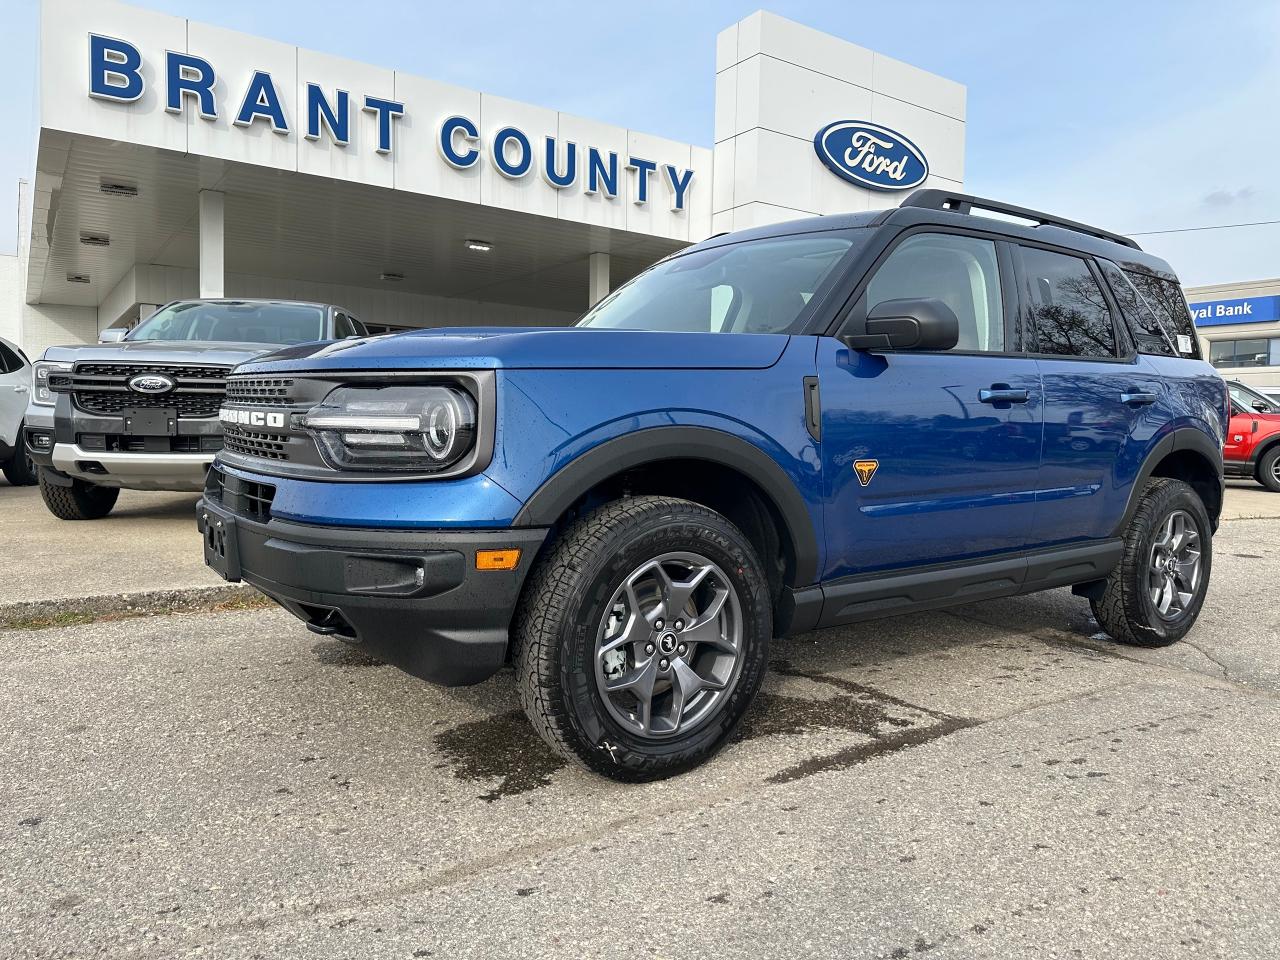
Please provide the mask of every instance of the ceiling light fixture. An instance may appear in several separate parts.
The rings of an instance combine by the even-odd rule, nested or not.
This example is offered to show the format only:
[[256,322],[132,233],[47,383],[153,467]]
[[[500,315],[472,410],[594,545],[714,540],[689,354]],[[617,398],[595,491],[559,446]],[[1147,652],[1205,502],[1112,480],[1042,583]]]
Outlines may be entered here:
[[136,185],[120,182],[102,180],[100,184],[100,191],[104,194],[123,197],[136,197],[138,194],[138,189]]
[[110,238],[108,234],[82,231],[79,236],[79,242],[84,245],[102,247],[110,246]]
[[464,244],[468,250],[485,253],[492,251],[492,244],[488,242],[472,239],[464,240]]
[[379,277],[380,280],[386,282],[399,282],[404,280],[404,274],[396,272],[382,272]]
[[67,282],[74,283],[86,284],[90,283],[90,279],[89,275],[83,274],[67,274],[66,278]]

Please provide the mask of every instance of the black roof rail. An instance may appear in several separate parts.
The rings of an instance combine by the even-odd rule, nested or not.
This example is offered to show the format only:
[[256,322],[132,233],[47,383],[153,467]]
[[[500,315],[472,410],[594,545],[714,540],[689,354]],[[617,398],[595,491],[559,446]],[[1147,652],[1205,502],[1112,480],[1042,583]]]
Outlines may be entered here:
[[1032,221],[1039,225],[1051,225],[1121,244],[1136,250],[1141,250],[1139,244],[1131,238],[1082,223],[1058,217],[1039,211],[974,196],[937,189],[921,189],[913,192],[902,202],[900,206],[950,211],[968,215],[974,209],[1004,214]]

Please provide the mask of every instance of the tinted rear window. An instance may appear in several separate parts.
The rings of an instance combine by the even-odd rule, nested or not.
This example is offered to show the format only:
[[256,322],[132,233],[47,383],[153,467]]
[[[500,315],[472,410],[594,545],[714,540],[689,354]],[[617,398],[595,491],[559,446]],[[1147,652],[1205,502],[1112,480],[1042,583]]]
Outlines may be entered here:
[[[1180,286],[1175,282],[1133,270],[1124,270],[1125,274],[1174,339],[1180,356],[1197,358],[1201,357],[1198,339],[1190,312]],[[1178,337],[1186,337],[1180,342]]]
[[1120,268],[1106,261],[1101,261],[1102,270],[1128,324],[1140,353],[1152,355],[1176,356],[1174,334],[1168,330]]

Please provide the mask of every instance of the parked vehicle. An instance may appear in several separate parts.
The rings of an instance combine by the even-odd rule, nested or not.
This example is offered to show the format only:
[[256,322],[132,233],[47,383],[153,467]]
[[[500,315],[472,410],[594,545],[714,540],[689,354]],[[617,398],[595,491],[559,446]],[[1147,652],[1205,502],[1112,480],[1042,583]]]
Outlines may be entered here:
[[0,469],[9,483],[15,486],[33,485],[36,481],[35,467],[22,444],[22,423],[32,382],[32,368],[25,355],[17,345],[0,337]]
[[1224,471],[1227,476],[1255,479],[1273,492],[1280,492],[1280,404],[1268,396],[1237,381],[1228,381],[1231,416],[1223,448]]
[[[523,705],[541,736],[562,755],[622,781],[661,778],[701,762],[729,738],[762,682],[772,636],[1070,584],[1116,641],[1150,647],[1175,642],[1192,628],[1206,593],[1223,490],[1221,448],[1227,421],[1226,384],[1199,355],[1184,297],[1169,266],[1125,238],[1043,213],[925,189],[896,209],[795,221],[712,238],[669,257],[605,298],[572,329],[459,329],[415,332],[366,342],[343,351],[296,346],[239,367],[228,381],[225,447],[210,473],[198,516],[207,562],[226,579],[250,581],[319,633],[338,636],[425,679],[449,685],[480,682],[512,658]],[[1022,223],[975,215],[984,208]]]
[[[145,490],[202,490],[207,469],[224,443],[219,413],[228,373],[234,365],[284,345],[365,336],[365,328],[347,309],[329,304],[270,300],[180,300],[165,305],[131,331],[108,329],[99,346],[51,347],[34,366],[35,386],[26,415],[26,447],[39,470],[40,489],[46,506],[58,518],[72,520],[98,519],[112,511],[121,488]],[[244,450],[259,442],[249,430],[237,439]]]

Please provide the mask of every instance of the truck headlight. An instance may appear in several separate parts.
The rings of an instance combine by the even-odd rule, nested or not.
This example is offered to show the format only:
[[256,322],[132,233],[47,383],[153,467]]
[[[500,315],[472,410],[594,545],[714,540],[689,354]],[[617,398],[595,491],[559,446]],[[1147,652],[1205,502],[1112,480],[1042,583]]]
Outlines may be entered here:
[[459,388],[438,385],[416,386],[340,387],[300,418],[300,425],[313,435],[325,460],[334,468],[346,470],[435,472],[449,468],[467,454],[475,443],[477,424],[476,404],[470,394]]
[[33,364],[33,377],[32,400],[34,404],[45,406],[54,406],[56,402],[56,395],[49,388],[48,378],[51,373],[69,373],[72,369],[72,363],[47,361],[40,360]]

